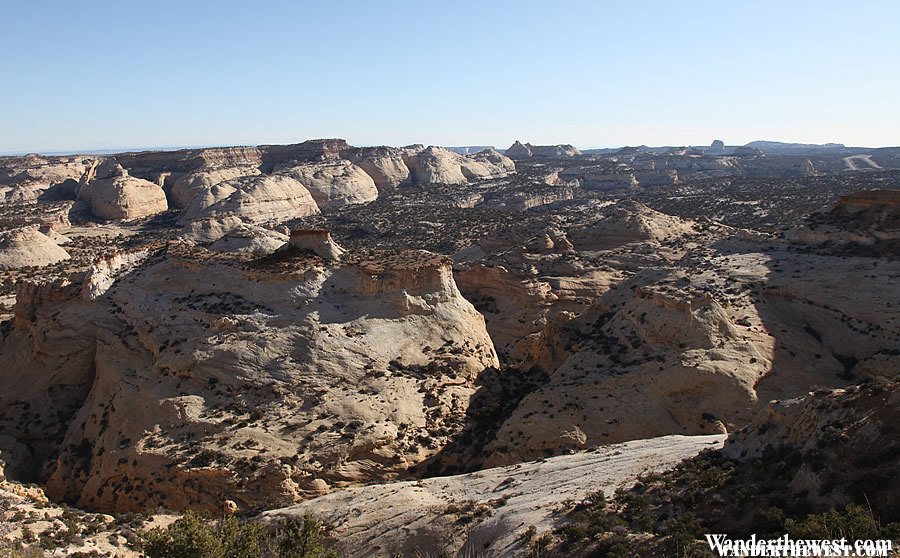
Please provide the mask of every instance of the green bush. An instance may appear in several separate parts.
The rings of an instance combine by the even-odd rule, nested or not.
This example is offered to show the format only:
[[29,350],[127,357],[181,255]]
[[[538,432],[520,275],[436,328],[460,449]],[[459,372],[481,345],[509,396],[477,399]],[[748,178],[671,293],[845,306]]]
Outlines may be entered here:
[[787,519],[784,524],[786,532],[793,538],[816,539],[839,539],[843,537],[851,540],[858,539],[900,539],[900,524],[894,523],[882,527],[869,511],[858,505],[849,504],[841,511],[833,509],[821,514],[808,515],[804,520]]
[[164,529],[158,528],[151,531],[144,537],[143,550],[147,558],[336,558],[336,553],[327,546],[321,523],[308,513],[302,520],[286,520],[275,526],[269,526],[254,520],[241,520],[231,517],[213,521],[194,513],[189,513]]

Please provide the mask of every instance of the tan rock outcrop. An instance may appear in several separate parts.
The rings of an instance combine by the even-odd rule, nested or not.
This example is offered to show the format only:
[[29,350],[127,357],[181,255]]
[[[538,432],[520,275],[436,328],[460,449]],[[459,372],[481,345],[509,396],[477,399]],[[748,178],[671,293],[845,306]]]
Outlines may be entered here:
[[44,194],[68,180],[77,180],[81,177],[92,162],[92,158],[77,156],[47,157],[36,155],[28,155],[23,157],[0,157],[0,199],[8,203],[27,203],[35,201]]
[[0,233],[0,269],[5,270],[36,266],[43,266],[59,262],[69,258],[69,254],[52,239],[35,228],[24,228]]
[[234,227],[210,245],[210,250],[244,254],[259,257],[271,254],[286,244],[288,240],[287,236],[281,233],[253,225],[242,224]]
[[404,154],[404,160],[411,173],[414,183],[419,184],[429,183],[454,185],[467,183],[468,179],[462,172],[461,164],[462,156],[442,148],[432,146],[412,154]]
[[407,150],[403,157],[415,184],[440,184],[453,185],[464,184],[471,180],[502,177],[515,171],[515,166],[511,159],[493,150],[486,150],[471,156],[465,156],[439,147],[431,146],[421,150]]
[[494,150],[488,149],[466,157],[461,163],[461,170],[464,176],[470,180],[474,180],[496,178],[501,178],[515,172],[516,169],[515,164],[510,158],[505,156]]
[[[227,232],[238,220],[251,224],[277,224],[291,219],[304,217],[318,213],[319,208],[308,190],[298,181],[288,176],[280,175],[261,175],[235,178],[212,186],[197,194],[180,218],[180,222],[187,227],[186,233],[197,233],[196,227],[191,224],[210,220],[227,224],[220,226],[200,226],[208,232],[215,231]],[[210,235],[207,240],[215,240],[214,235]]]
[[647,470],[661,472],[705,449],[720,448],[724,436],[671,436],[610,446],[597,450],[464,474],[346,489],[313,499],[288,508],[268,511],[261,517],[268,522],[310,513],[323,518],[333,526],[333,533],[342,543],[343,555],[353,558],[371,556],[374,549],[380,549],[383,556],[416,555],[435,549],[457,556],[477,555],[482,551],[494,556],[518,556],[527,554],[529,543],[526,533],[530,528],[541,534],[559,528],[563,521],[558,511],[567,502],[580,502],[596,489],[612,495],[618,488],[628,488]]
[[896,516],[900,492],[900,484],[894,482],[898,471],[896,456],[900,450],[900,439],[894,433],[900,414],[900,383],[897,379],[898,370],[894,369],[893,378],[844,389],[820,390],[796,399],[772,402],[748,425],[730,436],[723,451],[726,456],[748,464],[776,453],[795,455],[802,464],[787,480],[791,491],[796,494],[803,494],[819,508],[841,507],[850,502],[863,503],[877,517]]
[[277,173],[291,178],[303,185],[310,193],[319,207],[341,206],[349,204],[364,203],[375,200],[378,195],[378,191],[372,178],[360,167],[345,160],[337,160],[328,162],[308,163],[277,169]]
[[[103,285],[86,301],[81,283],[35,286],[20,293],[14,327],[1,339],[0,358],[13,364],[0,372],[0,432],[26,444],[32,471],[44,471],[48,494],[87,509],[123,510],[200,508],[220,512],[223,500],[233,500],[241,511],[259,505],[285,505],[314,494],[355,483],[395,477],[438,451],[462,425],[478,373],[498,362],[480,315],[457,291],[448,259],[424,252],[355,254],[334,266],[308,254],[286,252],[252,261],[172,243],[136,267],[109,265]],[[37,381],[22,383],[23,375]],[[55,385],[73,386],[57,391]]]
[[841,244],[881,245],[888,251],[900,252],[896,244],[900,237],[900,189],[882,189],[859,192],[843,197],[826,212],[813,215],[804,223],[786,231],[785,238],[796,242],[811,243],[835,242]]
[[342,155],[365,171],[373,180],[379,192],[386,192],[411,184],[409,169],[404,161],[401,150],[389,147],[375,147],[373,148],[356,148],[343,152]]
[[127,220],[145,217],[166,211],[168,206],[164,191],[158,184],[130,176],[122,166],[115,163],[113,159],[108,159],[98,166],[91,167],[82,179],[82,185],[78,191],[78,199],[86,203],[93,215],[102,219],[117,220]]
[[335,243],[331,237],[330,232],[326,230],[316,229],[302,229],[291,231],[288,245],[290,249],[305,251],[309,251],[327,261],[338,261],[345,252],[345,250]]
[[203,192],[212,186],[228,180],[244,176],[260,175],[259,169],[251,166],[242,166],[240,167],[229,167],[211,170],[203,170],[190,173],[181,176],[174,181],[170,195],[174,206],[178,208],[186,208],[197,194]]
[[[559,325],[552,321],[526,362],[553,371],[549,382],[525,398],[501,429],[489,450],[488,464],[507,463],[545,454],[667,433],[700,434],[741,428],[768,400],[795,397],[807,392],[811,386],[841,387],[857,378],[887,375],[893,363],[883,355],[900,341],[897,310],[883,303],[891,298],[888,277],[899,271],[897,262],[881,260],[868,269],[860,263],[863,258],[833,257],[776,250],[766,239],[722,239],[715,248],[697,248],[676,265],[647,269],[599,298],[590,311]],[[569,231],[576,248],[580,245]]]
[[571,157],[580,155],[580,151],[570,144],[565,144],[538,146],[533,145],[529,143],[524,144],[517,140],[505,152],[506,156],[514,159],[519,158],[542,157],[552,158]]

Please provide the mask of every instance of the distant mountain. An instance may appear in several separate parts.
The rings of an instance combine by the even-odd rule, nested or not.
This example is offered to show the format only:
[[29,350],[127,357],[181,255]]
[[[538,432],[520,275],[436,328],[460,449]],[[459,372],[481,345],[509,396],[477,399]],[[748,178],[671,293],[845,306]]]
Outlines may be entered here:
[[843,144],[837,143],[815,144],[792,143],[762,140],[747,143],[745,147],[751,147],[759,150],[767,154],[788,155],[812,155],[829,153],[836,154],[848,153],[852,150],[848,148]]

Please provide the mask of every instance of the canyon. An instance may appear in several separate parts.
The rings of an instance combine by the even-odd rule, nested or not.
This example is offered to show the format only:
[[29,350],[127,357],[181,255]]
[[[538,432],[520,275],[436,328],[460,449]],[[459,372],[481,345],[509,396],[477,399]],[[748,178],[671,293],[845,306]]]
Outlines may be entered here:
[[[47,539],[46,552],[139,556],[142,537],[195,511],[270,525],[311,512],[329,523],[329,535],[347,556],[412,556],[435,548],[454,556],[477,544],[497,556],[527,556],[539,539],[568,556],[589,556],[605,538],[575,544],[565,537],[578,522],[566,513],[601,490],[627,510],[629,490],[658,489],[696,463],[726,460],[738,472],[778,450],[794,454],[787,489],[813,513],[867,499],[885,520],[897,517],[891,490],[873,495],[873,480],[890,485],[899,473],[892,435],[900,345],[900,167],[890,148],[855,155],[878,165],[845,165],[845,151],[772,152],[769,146],[591,149],[515,142],[508,150],[465,150],[423,145],[355,147],[337,138],[291,144],[84,155],[0,157],[0,473],[0,538],[19,545],[27,533]],[[823,452],[845,461],[874,443],[884,448],[876,465],[840,471],[817,466]],[[627,531],[622,544],[666,543],[670,531]]]

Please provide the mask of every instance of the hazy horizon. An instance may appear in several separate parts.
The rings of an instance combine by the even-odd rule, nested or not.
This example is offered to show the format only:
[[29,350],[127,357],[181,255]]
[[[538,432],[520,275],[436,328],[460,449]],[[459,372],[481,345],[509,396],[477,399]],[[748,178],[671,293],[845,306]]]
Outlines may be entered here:
[[409,2],[300,5],[283,1],[249,4],[227,1],[215,4],[160,2],[13,3],[5,8],[8,25],[0,68],[10,84],[0,90],[0,153],[67,152],[184,146],[283,144],[321,137],[340,137],[355,145],[509,145],[517,139],[538,144],[570,143],[581,147],[639,145],[707,145],[715,138],[735,146],[758,140],[860,146],[900,146],[900,82],[889,57],[900,51],[900,37],[895,30],[900,4],[888,1],[783,3],[767,0],[751,4],[714,2],[668,3],[574,2],[550,8],[539,2],[458,3],[434,5]]
[[[117,147],[100,147],[80,149],[43,150],[25,151],[0,151],[0,156],[21,156],[35,154],[45,156],[108,154],[148,151],[170,151],[224,147],[240,147],[244,146],[255,147],[263,145],[280,145],[267,143],[240,143],[188,145],[139,146]],[[651,148],[674,147],[708,147],[712,141],[704,143],[686,144],[674,144],[670,143],[655,145],[644,144],[622,145],[574,145],[578,150],[609,149],[617,149],[628,147],[645,146]],[[427,142],[416,142],[425,145],[435,145],[448,148],[490,146],[501,151],[509,148],[512,142],[508,145],[494,145],[476,142],[465,144],[438,144]],[[844,142],[834,141],[811,145],[842,144],[849,148],[857,148],[874,149],[884,147],[900,147],[900,145],[849,145]],[[804,142],[790,142],[777,139],[758,139],[741,144],[735,144],[725,141],[726,146],[731,147],[741,146],[757,141],[764,141],[778,143],[800,145]],[[521,139],[522,143],[530,143],[534,145],[549,145],[544,142]],[[388,144],[355,144],[348,142],[356,147],[366,147],[379,146]],[[329,138],[306,138],[289,143],[298,143],[303,141]],[[401,145],[394,145],[390,147],[405,147]]]

